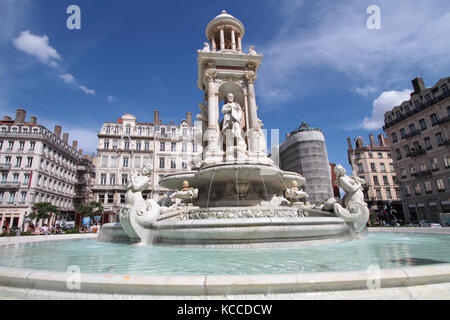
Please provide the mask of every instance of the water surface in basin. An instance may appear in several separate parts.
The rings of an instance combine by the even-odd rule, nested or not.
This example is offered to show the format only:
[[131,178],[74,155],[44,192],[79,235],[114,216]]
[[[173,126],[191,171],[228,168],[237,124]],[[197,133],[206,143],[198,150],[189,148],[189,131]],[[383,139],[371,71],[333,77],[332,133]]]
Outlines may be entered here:
[[78,265],[82,272],[93,273],[144,274],[164,274],[177,275],[200,274],[280,274],[313,272],[364,270],[373,265],[378,265],[381,269],[408,266],[442,263],[450,263],[450,235],[440,235],[397,233],[372,233],[365,238],[339,244],[315,246],[254,249],[187,248],[181,247],[140,247],[123,244],[101,243],[91,240],[57,241],[0,246],[0,266],[7,267],[59,271],[65,272],[69,266]]

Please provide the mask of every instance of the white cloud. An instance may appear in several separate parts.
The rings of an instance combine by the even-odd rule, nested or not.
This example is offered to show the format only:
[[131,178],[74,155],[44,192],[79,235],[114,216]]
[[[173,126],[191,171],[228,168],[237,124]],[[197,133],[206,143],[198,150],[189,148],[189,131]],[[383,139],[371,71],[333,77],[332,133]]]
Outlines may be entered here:
[[354,91],[359,94],[365,97],[366,97],[373,93],[377,92],[378,89],[376,87],[368,85],[368,86],[361,88],[355,88]]
[[409,89],[405,89],[402,91],[387,91],[382,93],[378,98],[374,100],[372,114],[370,118],[366,117],[363,121],[360,126],[367,130],[373,130],[380,129],[384,122],[384,114],[396,106],[400,105],[402,102],[410,99],[410,95],[412,91]]
[[59,66],[56,60],[61,60],[61,57],[55,49],[49,45],[49,39],[47,35],[40,36],[31,34],[30,31],[26,30],[21,32],[19,37],[13,40],[13,44],[17,49],[37,58],[42,62],[53,67]]
[[72,84],[70,83],[75,83],[75,78],[70,74],[61,74],[63,75],[58,76],[62,79],[67,83]]
[[81,85],[79,87],[81,90],[87,94],[95,95],[95,91],[87,88],[85,86]]
[[265,57],[264,66],[260,71],[261,98],[268,101],[267,105],[275,105],[280,102],[276,97],[284,91],[292,92],[292,99],[313,88],[321,88],[328,79],[322,76],[314,76],[315,72],[333,72],[345,80],[355,83],[354,87],[360,88],[360,94],[369,94],[371,86],[382,90],[402,88],[422,71],[426,72],[427,77],[441,78],[444,70],[450,70],[450,41],[443,40],[442,35],[450,34],[450,4],[449,0],[420,1],[400,0],[396,1],[384,0],[376,1],[381,9],[381,30],[369,30],[366,25],[368,3],[357,0],[341,1],[330,0],[302,2],[294,7],[291,1],[276,1],[274,12],[283,22],[273,30],[281,30],[276,33],[272,41],[266,44],[258,44]]
[[117,102],[117,98],[116,98],[113,96],[108,96],[107,99],[108,102],[113,103]]

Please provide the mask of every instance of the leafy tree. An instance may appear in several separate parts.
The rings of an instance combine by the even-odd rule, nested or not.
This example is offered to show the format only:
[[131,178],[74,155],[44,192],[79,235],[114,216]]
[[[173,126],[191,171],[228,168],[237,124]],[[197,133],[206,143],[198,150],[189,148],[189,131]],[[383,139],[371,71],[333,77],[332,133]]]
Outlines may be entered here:
[[80,212],[83,216],[87,217],[87,216],[91,217],[96,216],[101,216],[104,210],[104,209],[101,203],[97,202],[92,202],[88,205],[81,206],[78,208],[78,212]]
[[59,212],[58,207],[51,204],[52,203],[45,202],[43,203],[35,203],[35,204],[32,209],[33,211],[27,216],[32,219],[38,218],[36,219],[43,219],[50,218],[52,214],[59,214]]

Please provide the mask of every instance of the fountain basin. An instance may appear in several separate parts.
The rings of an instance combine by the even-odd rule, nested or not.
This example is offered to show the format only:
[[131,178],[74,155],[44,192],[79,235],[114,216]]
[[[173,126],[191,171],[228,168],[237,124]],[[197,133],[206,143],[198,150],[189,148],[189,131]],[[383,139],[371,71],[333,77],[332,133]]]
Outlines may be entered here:
[[151,228],[154,244],[162,245],[203,246],[225,246],[230,245],[234,247],[254,245],[261,246],[282,246],[292,242],[298,242],[302,244],[317,244],[322,242],[326,243],[344,241],[352,239],[348,226],[343,219],[330,217],[292,218],[276,218],[218,219],[180,220],[166,220],[155,223]]
[[[337,245],[276,250],[256,249],[238,250],[214,249],[205,253],[205,249],[176,249],[172,252],[166,248],[129,246],[124,244],[97,244],[91,235],[24,237],[0,239],[0,252],[3,256],[0,262],[0,298],[31,299],[447,299],[450,295],[450,257],[447,250],[450,231],[449,227],[438,230],[412,228],[398,229],[371,230],[369,237]],[[64,271],[69,265],[79,265],[82,271],[80,289],[70,289],[67,284],[72,274]],[[132,271],[131,267],[145,267],[152,261],[157,264],[159,259],[165,262],[155,273],[145,274],[140,271]],[[373,276],[369,270],[372,265],[380,267],[378,287],[371,287]],[[234,267],[234,260],[242,265],[232,274],[222,274],[223,266]],[[123,269],[110,271],[106,268],[114,261],[120,262]],[[185,260],[176,255],[169,262],[164,254],[173,255],[180,251]],[[309,266],[323,267],[329,266],[321,272],[313,271]],[[253,260],[258,269],[249,269],[246,263]],[[272,264],[280,264],[281,269],[266,273],[272,268]],[[287,262],[297,260],[299,264],[294,270]],[[29,255],[41,248],[42,255],[37,256]],[[207,265],[198,255],[209,256]],[[179,264],[179,273],[175,274],[168,269],[177,269]],[[266,254],[276,254],[269,260]],[[19,255],[20,259],[12,258],[11,255]],[[443,234],[418,234],[422,232]],[[189,265],[197,261],[195,268]],[[86,239],[72,241],[77,238]]]

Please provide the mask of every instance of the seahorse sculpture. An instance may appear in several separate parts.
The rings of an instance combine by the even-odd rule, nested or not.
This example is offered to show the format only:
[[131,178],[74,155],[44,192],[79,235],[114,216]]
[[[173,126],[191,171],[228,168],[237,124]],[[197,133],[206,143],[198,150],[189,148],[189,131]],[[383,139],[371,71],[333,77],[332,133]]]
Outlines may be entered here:
[[360,233],[365,227],[369,219],[369,210],[367,205],[364,201],[363,189],[362,185],[366,183],[365,181],[354,174],[351,176],[346,176],[346,170],[341,165],[337,165],[334,170],[336,177],[336,186],[343,189],[346,193],[344,197],[344,205],[343,205],[333,198],[327,201],[325,206],[331,209],[340,217],[344,219],[355,233]]
[[144,166],[141,172],[133,172],[130,181],[126,186],[127,192],[125,196],[125,201],[126,205],[119,212],[121,226],[131,239],[137,241],[142,241],[149,237],[149,232],[148,227],[155,223],[157,221],[161,211],[161,207],[152,199],[145,200],[143,197],[142,192],[148,188],[149,183],[152,170],[150,166]]

